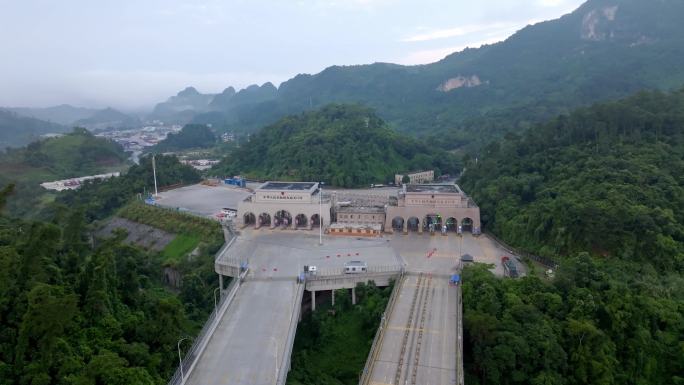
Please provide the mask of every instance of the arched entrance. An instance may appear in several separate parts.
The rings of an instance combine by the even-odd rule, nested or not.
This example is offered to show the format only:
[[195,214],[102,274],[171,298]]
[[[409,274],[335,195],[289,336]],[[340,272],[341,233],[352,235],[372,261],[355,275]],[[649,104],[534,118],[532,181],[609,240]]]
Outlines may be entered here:
[[318,214],[314,214],[313,216],[312,214],[311,221],[312,227],[319,227],[320,225],[320,218]]
[[458,221],[456,218],[450,217],[446,220],[447,231],[451,231],[456,232],[458,227]]
[[245,226],[254,225],[256,224],[256,218],[254,214],[250,212],[246,213],[245,213],[243,217],[243,223]]
[[428,214],[424,219],[423,223],[424,230],[428,231],[432,230],[436,232],[437,232],[441,231],[442,221],[442,217],[438,214]]
[[407,221],[407,227],[408,231],[419,231],[420,221],[417,217],[410,217]]
[[286,228],[290,226],[292,223],[292,218],[291,214],[287,211],[283,210],[279,211],[275,214],[275,225],[278,226],[282,226]]
[[471,218],[465,217],[467,218],[463,218],[463,219],[461,222],[462,231],[465,232],[471,232],[472,234],[473,226],[473,221]]
[[271,224],[271,216],[267,213],[261,213],[259,217],[259,224],[262,226],[270,226]]
[[296,228],[300,228],[307,227],[308,223],[308,221],[307,216],[303,214],[300,214],[295,217],[295,223],[294,221],[295,227]]
[[401,217],[395,217],[392,221],[392,229],[395,231],[403,231],[404,223],[405,222],[403,218]]

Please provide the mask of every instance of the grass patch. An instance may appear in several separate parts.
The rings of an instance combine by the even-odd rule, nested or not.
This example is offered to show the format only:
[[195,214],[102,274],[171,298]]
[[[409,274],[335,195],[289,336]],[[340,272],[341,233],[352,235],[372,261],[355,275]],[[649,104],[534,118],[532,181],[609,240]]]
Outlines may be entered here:
[[166,263],[179,261],[180,259],[188,254],[198,246],[200,239],[196,236],[181,234],[175,237],[172,242],[167,245],[162,252],[162,255]]
[[191,235],[207,243],[223,244],[223,233],[220,224],[216,221],[207,218],[203,218],[190,214],[154,206],[135,201],[127,205],[120,209],[117,215],[135,222],[146,224],[172,233]]

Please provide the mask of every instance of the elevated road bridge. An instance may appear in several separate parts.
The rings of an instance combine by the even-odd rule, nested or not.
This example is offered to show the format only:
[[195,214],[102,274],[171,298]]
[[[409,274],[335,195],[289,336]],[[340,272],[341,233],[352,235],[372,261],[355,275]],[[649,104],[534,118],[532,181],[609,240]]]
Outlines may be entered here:
[[[200,385],[211,384],[284,384],[290,367],[290,357],[303,302],[309,294],[315,310],[315,292],[345,288],[353,290],[357,284],[371,280],[382,286],[393,280],[397,282],[361,378],[361,384],[387,385],[410,384],[463,384],[462,355],[462,331],[460,286],[449,286],[448,276],[460,271],[459,254],[470,253],[477,261],[493,263],[494,273],[501,274],[503,270],[498,262],[503,250],[485,236],[477,238],[471,236],[412,234],[372,238],[326,237],[320,246],[317,236],[307,231],[270,230],[246,231],[221,250],[216,260],[215,268],[221,277],[242,274],[244,281],[222,294],[231,300],[223,300],[215,320],[209,322],[209,331],[202,334],[182,368],[184,372],[175,376],[171,383]],[[343,263],[360,259],[368,264],[368,272],[363,274],[343,274]],[[308,277],[304,285],[298,281],[303,265],[317,265],[318,275]]]

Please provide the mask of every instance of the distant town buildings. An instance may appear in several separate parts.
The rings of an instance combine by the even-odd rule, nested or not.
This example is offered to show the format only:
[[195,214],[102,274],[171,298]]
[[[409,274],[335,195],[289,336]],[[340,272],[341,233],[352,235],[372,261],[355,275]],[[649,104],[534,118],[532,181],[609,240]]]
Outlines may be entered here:
[[226,143],[235,141],[235,135],[231,132],[226,132],[221,135],[221,138],[222,142]]
[[395,174],[395,184],[398,186],[404,184],[403,181],[404,176],[408,176],[409,180],[408,184],[417,184],[430,183],[434,181],[434,170],[427,170],[423,171],[420,171],[403,174]]

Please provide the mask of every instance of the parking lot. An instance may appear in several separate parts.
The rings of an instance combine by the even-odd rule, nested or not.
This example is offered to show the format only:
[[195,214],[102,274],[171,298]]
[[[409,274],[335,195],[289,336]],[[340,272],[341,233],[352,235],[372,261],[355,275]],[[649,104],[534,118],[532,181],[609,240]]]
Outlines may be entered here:
[[224,208],[237,209],[238,203],[250,195],[249,190],[224,185],[210,186],[200,184],[196,184],[160,193],[156,203],[161,206],[184,210],[200,215],[213,217]]

